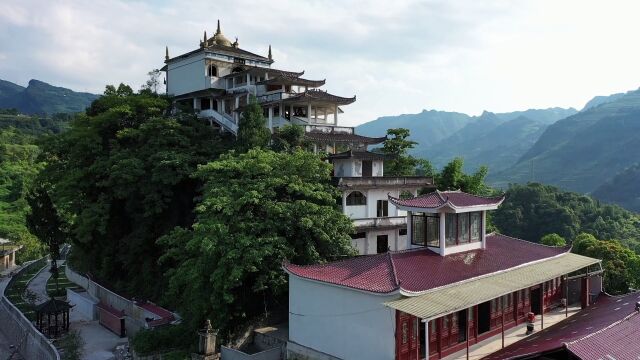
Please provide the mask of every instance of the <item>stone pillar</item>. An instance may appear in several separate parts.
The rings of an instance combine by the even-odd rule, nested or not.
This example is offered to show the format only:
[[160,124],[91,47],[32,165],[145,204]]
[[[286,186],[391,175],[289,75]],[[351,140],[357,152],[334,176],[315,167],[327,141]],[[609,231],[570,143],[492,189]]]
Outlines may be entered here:
[[216,358],[216,350],[217,332],[212,328],[210,320],[207,320],[206,327],[198,332],[199,341],[198,344],[198,354],[192,354],[192,359],[205,360],[211,360]]
[[333,121],[334,125],[337,125],[338,111],[338,106],[336,103],[335,108],[334,117]]
[[196,110],[197,108],[197,99],[195,96],[193,99],[193,109]]
[[445,222],[446,216],[444,212],[439,213],[440,217],[439,218],[439,233],[440,251],[440,255],[443,256],[445,255],[446,237],[446,227]]
[[312,104],[308,103],[307,108],[307,117],[309,124],[311,121],[311,105]]
[[246,76],[246,81],[247,85],[250,85],[250,73],[247,73]]
[[412,239],[413,235],[412,220],[412,211],[407,211],[407,229],[406,248],[408,249],[412,248]]
[[271,132],[273,133],[273,106],[269,106],[268,111],[268,126]]

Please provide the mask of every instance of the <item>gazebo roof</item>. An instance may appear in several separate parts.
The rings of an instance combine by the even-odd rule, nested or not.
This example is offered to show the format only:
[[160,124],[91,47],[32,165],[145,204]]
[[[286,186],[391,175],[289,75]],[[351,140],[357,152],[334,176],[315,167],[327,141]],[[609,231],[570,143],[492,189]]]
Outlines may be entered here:
[[60,313],[68,310],[74,306],[65,301],[52,298],[45,302],[36,306],[34,310],[38,313]]

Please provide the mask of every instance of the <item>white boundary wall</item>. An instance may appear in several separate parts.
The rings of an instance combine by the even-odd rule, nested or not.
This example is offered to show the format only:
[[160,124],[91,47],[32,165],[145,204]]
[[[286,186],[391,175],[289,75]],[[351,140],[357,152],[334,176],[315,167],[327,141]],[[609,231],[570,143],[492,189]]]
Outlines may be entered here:
[[[12,344],[19,345],[18,350],[19,354],[26,359],[33,360],[60,360],[60,356],[57,350],[42,333],[40,333],[28,319],[5,297],[3,292],[0,302],[0,330]],[[20,270],[18,274],[34,266],[38,262],[33,262]],[[14,276],[7,285],[7,288],[11,286],[16,276]]]

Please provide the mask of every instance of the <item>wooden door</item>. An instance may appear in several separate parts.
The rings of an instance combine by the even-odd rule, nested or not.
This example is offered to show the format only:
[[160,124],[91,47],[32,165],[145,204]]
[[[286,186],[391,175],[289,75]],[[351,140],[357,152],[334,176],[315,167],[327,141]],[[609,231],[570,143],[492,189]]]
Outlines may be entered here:
[[417,317],[398,311],[396,313],[396,360],[418,360],[419,348],[419,341],[418,337],[419,329],[419,320]]

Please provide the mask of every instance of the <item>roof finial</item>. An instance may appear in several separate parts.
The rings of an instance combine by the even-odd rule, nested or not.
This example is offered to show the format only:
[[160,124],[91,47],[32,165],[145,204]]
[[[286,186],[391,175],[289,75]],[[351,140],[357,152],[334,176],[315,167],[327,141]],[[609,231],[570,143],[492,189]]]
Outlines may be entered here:
[[206,48],[207,38],[207,34],[205,29],[204,31],[204,38],[203,42]]
[[217,23],[217,27],[216,34],[220,34],[221,32],[220,21],[218,18]]
[[268,55],[268,59],[270,60],[274,60],[272,58],[272,52],[271,45],[269,45]]
[[166,46],[165,53],[165,60],[169,60],[169,55],[168,46]]
[[232,45],[234,48],[238,48],[239,46],[238,37],[235,37],[235,41]]

